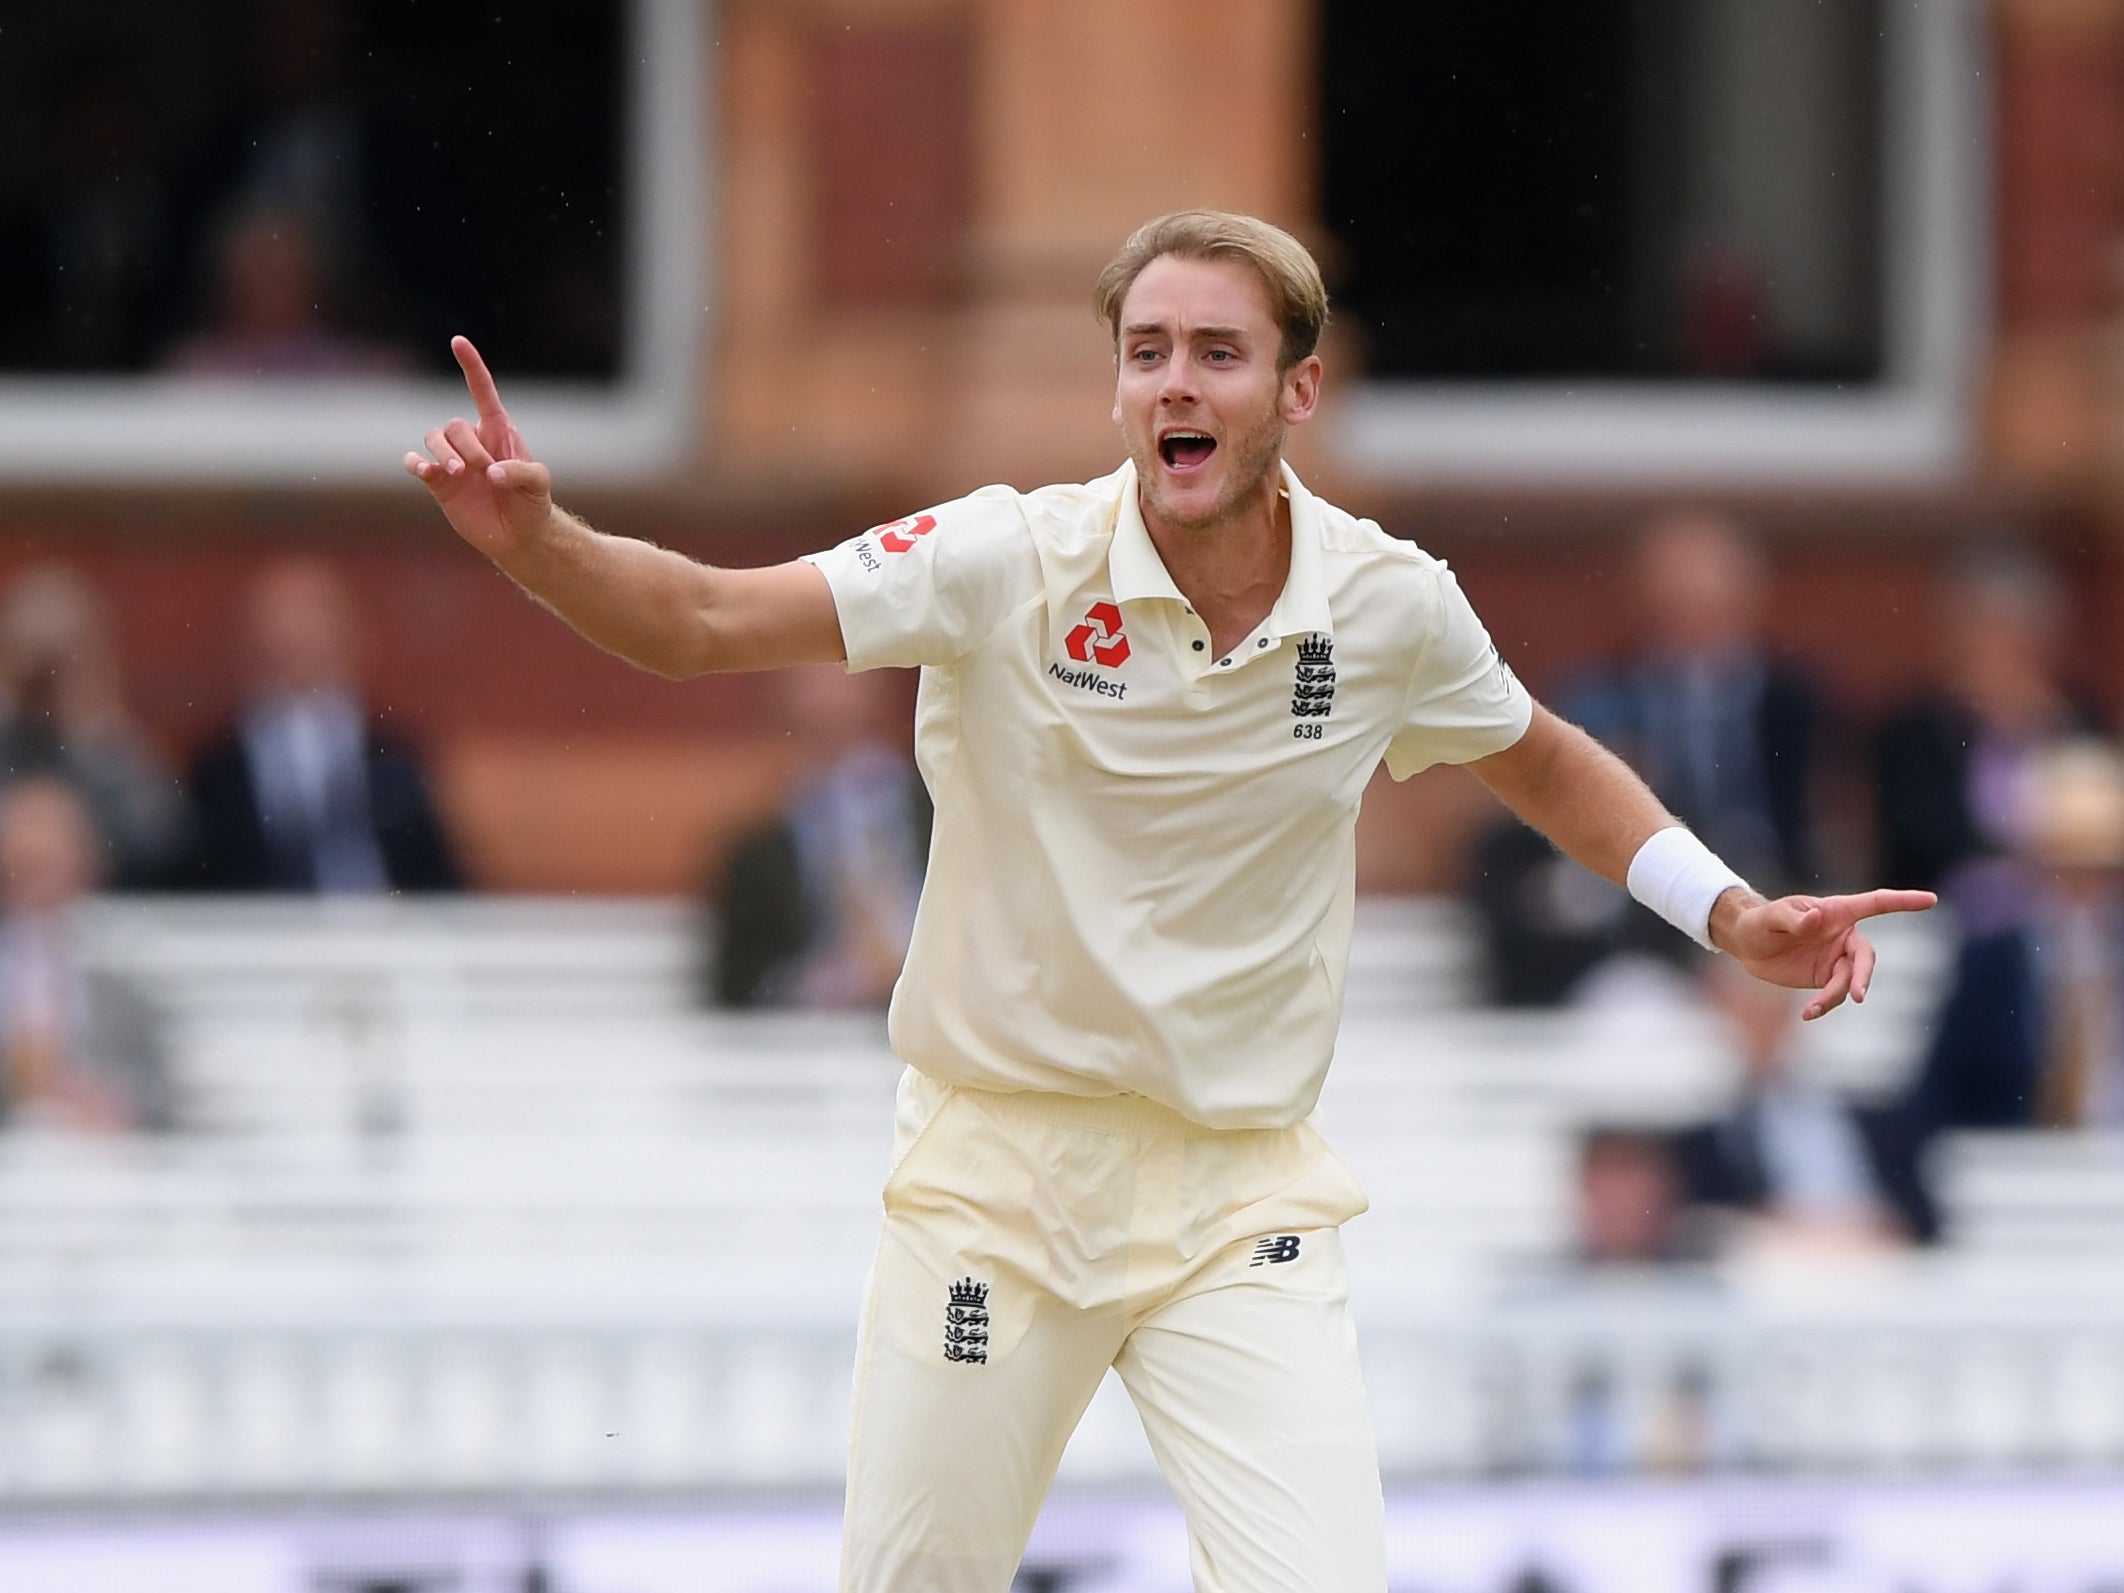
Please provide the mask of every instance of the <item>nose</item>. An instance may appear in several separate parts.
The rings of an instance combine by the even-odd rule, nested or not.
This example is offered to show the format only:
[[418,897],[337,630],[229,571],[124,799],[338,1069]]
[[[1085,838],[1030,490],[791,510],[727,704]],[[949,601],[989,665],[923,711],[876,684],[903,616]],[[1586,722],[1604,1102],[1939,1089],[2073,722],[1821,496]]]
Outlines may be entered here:
[[1174,358],[1165,362],[1158,394],[1160,404],[1169,406],[1194,402],[1198,395],[1192,377],[1192,363],[1184,359]]

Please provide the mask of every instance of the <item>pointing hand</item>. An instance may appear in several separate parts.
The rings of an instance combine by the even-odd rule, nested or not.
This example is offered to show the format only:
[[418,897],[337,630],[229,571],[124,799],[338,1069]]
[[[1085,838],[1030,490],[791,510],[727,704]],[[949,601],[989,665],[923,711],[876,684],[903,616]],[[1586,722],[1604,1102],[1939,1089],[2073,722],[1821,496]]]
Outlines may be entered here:
[[1849,998],[1863,1003],[1877,958],[1873,946],[1855,927],[1862,919],[1883,914],[1926,910],[1936,904],[1934,892],[1883,889],[1859,894],[1822,897],[1795,895],[1768,901],[1730,891],[1713,907],[1713,941],[1756,977],[1772,984],[1816,992],[1801,1012],[1804,1019],[1819,1018]]
[[426,454],[409,451],[404,460],[406,470],[425,484],[453,526],[466,541],[491,557],[501,557],[530,540],[544,528],[552,509],[550,472],[535,460],[504,409],[494,379],[470,339],[458,335],[451,344],[479,417],[476,426],[458,417],[425,435]]

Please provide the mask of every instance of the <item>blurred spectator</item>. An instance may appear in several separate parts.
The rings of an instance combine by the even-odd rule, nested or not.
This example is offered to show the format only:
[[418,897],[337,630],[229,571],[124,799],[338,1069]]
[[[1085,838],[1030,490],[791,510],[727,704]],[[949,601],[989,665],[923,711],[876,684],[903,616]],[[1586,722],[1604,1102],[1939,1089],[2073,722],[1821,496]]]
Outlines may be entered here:
[[889,996],[905,956],[926,862],[932,816],[927,793],[908,753],[896,685],[885,672],[852,674],[830,664],[786,671],[775,680],[785,724],[798,745],[799,776],[792,796],[774,822],[736,842],[724,870],[710,994],[722,1005],[846,1007],[883,1004]]
[[1540,832],[1506,815],[1475,839],[1467,894],[1482,926],[1484,999],[1503,1007],[1552,1006],[1570,999],[1590,973],[1620,948],[1653,938],[1631,922],[1632,902],[1625,892],[1561,855]]
[[97,849],[87,813],[71,785],[50,775],[19,778],[0,793],[0,1047],[5,1047],[0,1085],[7,1121],[98,1132],[171,1126],[171,1095],[158,1018],[144,993],[115,972],[86,965],[79,955],[74,909],[92,889]]
[[63,777],[84,793],[100,840],[97,881],[126,889],[160,883],[176,863],[184,841],[185,813],[182,790],[128,712],[106,609],[75,571],[47,563],[23,571],[0,597],[0,783],[40,771]]
[[[450,146],[415,129],[403,83],[383,77],[364,85],[361,72],[379,73],[375,38],[364,37],[361,12],[336,0],[258,0],[245,34],[250,46],[242,88],[175,183],[180,226],[171,247],[192,279],[178,295],[183,310],[230,327],[227,280],[257,267],[229,261],[232,218],[272,215],[284,237],[298,237],[328,272],[333,301],[324,325],[358,345],[438,349],[465,321],[478,241],[467,233]],[[293,269],[275,265],[276,280],[292,279]]]
[[106,42],[93,51],[64,57],[39,88],[37,160],[27,175],[31,190],[0,215],[0,235],[9,241],[0,256],[0,362],[12,368],[95,371],[141,368],[147,361],[169,214],[149,105],[141,87],[145,66],[134,54]]
[[[1607,1477],[1647,1473],[1665,1476],[1691,1476],[1734,1459],[1727,1402],[1707,1364],[1688,1358],[1677,1363],[1660,1386],[1646,1386],[1641,1368],[1629,1366],[1626,1355],[1611,1347],[1588,1347],[1565,1387],[1562,1459],[1565,1469],[1578,1476]],[[1573,1302],[1583,1311],[1585,1298]]]
[[1680,339],[1684,370],[1699,376],[1753,377],[1774,361],[1778,307],[1772,285],[1745,248],[1729,240],[1701,239],[1679,261],[1678,303]]
[[1939,640],[1939,684],[1891,714],[1878,734],[1874,760],[1879,873],[1884,885],[1961,893],[1968,864],[2012,854],[2019,840],[2026,770],[2034,756],[2059,739],[2090,731],[2097,722],[2063,685],[2058,667],[2068,612],[2057,578],[2041,560],[2022,550],[1993,548],[1960,563],[1943,584],[1935,633]]
[[[1773,656],[1764,640],[1768,569],[1757,546],[1732,522],[1704,511],[1679,510],[1653,520],[1638,538],[1633,557],[1638,639],[1632,655],[1559,695],[1559,708],[1636,768],[1666,805],[1753,884],[1770,895],[1804,887],[1816,877],[1812,800],[1820,713],[1816,691],[1802,675]],[[1634,911],[1625,893],[1566,861],[1533,831],[1508,820],[1478,842],[1472,897],[1486,927],[1491,998],[1507,1005],[1546,1005],[1566,998],[1589,970],[1618,948],[1680,958],[1690,948],[1648,915]]]
[[1937,1214],[1917,1173],[1934,1135],[1954,1128],[2124,1127],[2124,756],[2106,742],[2083,738],[2046,749],[2025,770],[2018,898],[2013,911],[1991,921],[1969,922],[1926,1056],[1894,1119],[1909,1180],[1906,1197],[1919,1231],[1929,1238],[1937,1229]]
[[1566,697],[1566,712],[1640,771],[1667,807],[1737,870],[1768,895],[1804,887],[1816,873],[1810,796],[1820,708],[1813,684],[1769,651],[1764,637],[1769,571],[1759,546],[1730,520],[1704,511],[1682,510],[1657,518],[1639,535],[1633,559],[1641,642],[1635,654]]
[[339,893],[455,890],[462,880],[415,751],[374,723],[359,689],[357,620],[350,595],[331,567],[313,558],[289,558],[264,569],[248,591],[246,619],[252,679],[231,727],[202,751],[191,769],[190,787],[196,815],[196,848],[182,883],[201,890]]
[[[1676,1284],[1698,1288],[1714,1281],[1693,1264],[1704,1258],[1684,1205],[1670,1138],[1648,1126],[1608,1124],[1587,1126],[1579,1142],[1574,1172],[1574,1205],[1568,1253],[1527,1271],[1506,1288],[1505,1297],[1563,1312],[1583,1312],[1595,1293],[1653,1287],[1664,1305]],[[1609,1477],[1650,1468],[1669,1473],[1697,1470],[1708,1461],[1711,1441],[1710,1389],[1699,1367],[1681,1367],[1671,1387],[1649,1388],[1614,1347],[1588,1342],[1568,1376],[1554,1440],[1557,1460],[1569,1473]]]
[[1680,1134],[1675,1145],[1685,1199],[1694,1207],[1718,1210],[1746,1220],[1746,1232],[1725,1237],[1847,1247],[1885,1243],[1900,1236],[1900,1224],[1883,1194],[1874,1150],[1859,1114],[1835,1093],[1799,1075],[1791,1059],[1801,995],[1751,978],[1728,958],[1706,959],[1700,976],[1702,989],[1729,1026],[1744,1068],[1739,1097],[1723,1117]]
[[1641,1267],[1699,1259],[1699,1253],[1685,1225],[1678,1174],[1668,1141],[1661,1134],[1648,1130],[1614,1126],[1590,1128],[1581,1141],[1577,1165],[1576,1260],[1588,1267]]
[[259,207],[233,213],[214,237],[213,318],[207,326],[174,345],[163,363],[182,374],[231,377],[308,378],[387,375],[407,372],[415,364],[405,348],[353,333],[337,322],[339,296],[308,220],[294,209]]

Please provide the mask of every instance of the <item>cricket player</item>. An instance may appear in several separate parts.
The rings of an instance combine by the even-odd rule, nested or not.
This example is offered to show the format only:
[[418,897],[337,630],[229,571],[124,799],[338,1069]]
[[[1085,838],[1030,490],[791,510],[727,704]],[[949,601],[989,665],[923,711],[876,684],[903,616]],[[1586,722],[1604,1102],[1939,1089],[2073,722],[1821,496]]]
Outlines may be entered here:
[[1069,1434],[1109,1366],[1122,1377],[1187,1521],[1201,1593],[1382,1593],[1382,1491],[1350,1319],[1339,1229],[1366,1197],[1310,1121],[1336,1033],[1353,915],[1355,819],[1369,777],[1459,762],[1569,855],[1766,981],[1812,990],[1806,1017],[1864,997],[1875,963],[1860,920],[1933,904],[1923,891],[1764,900],[1677,823],[1624,763],[1534,702],[1504,663],[1444,563],[1313,496],[1282,460],[1286,434],[1316,411],[1327,297],[1316,263],[1286,232],[1247,216],[1189,210],[1152,220],[1128,239],[1095,288],[1115,356],[1114,416],[1128,459],[1103,479],[1024,492],[993,485],[774,568],[724,569],[593,529],[561,509],[470,342],[453,342],[479,418],[450,420],[405,459],[463,538],[594,643],[668,678],[824,661],[921,668],[916,753],[937,810],[932,855],[889,1030],[903,1063],[895,1159],[859,1339],[841,1580],[846,1593],[1006,1593]]

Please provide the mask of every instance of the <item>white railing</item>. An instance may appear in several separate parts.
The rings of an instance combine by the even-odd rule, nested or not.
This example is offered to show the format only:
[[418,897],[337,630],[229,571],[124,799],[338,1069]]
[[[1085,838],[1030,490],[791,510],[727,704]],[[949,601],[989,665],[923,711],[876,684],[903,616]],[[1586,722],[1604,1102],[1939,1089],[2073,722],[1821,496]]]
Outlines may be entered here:
[[[681,1491],[835,1484],[845,1434],[854,1301],[748,1296],[729,1309],[586,1296],[561,1279],[528,1323],[507,1309],[334,1310],[309,1323],[274,1312],[136,1311],[117,1317],[10,1312],[0,1320],[0,1503],[218,1496],[242,1498]],[[1796,1309],[1719,1298],[1713,1285],[1663,1281],[1621,1290],[1569,1290],[1424,1314],[1359,1314],[1383,1460],[1395,1477],[1720,1472],[2100,1471],[2124,1467],[2124,1302],[1997,1310],[1922,1287],[1892,1306]],[[1129,1415],[1108,1389],[1064,1461],[1066,1484],[1140,1483],[1156,1475]]]
[[[152,985],[169,1013],[190,1132],[115,1145],[15,1134],[0,1140],[0,1501],[612,1492],[833,1483],[840,1466],[854,1317],[874,1238],[896,1069],[875,1017],[716,1017],[688,1006],[699,922],[671,903],[116,903],[93,920],[103,957]],[[1449,903],[1365,903],[1326,1116],[1330,1135],[1373,1192],[1374,1211],[1349,1229],[1361,1329],[1386,1465],[1407,1477],[1619,1469],[2077,1467],[2124,1464],[2124,1287],[2110,1280],[2124,1227],[2124,1148],[2103,1140],[1966,1139],[1941,1160],[1957,1248],[1933,1257],[1597,1281],[1567,1271],[1574,1136],[1590,1119],[1681,1120],[1717,1105],[1734,1065],[1704,1015],[1659,994],[1567,1013],[1503,1014],[1472,1009],[1468,925]],[[1949,948],[1922,925],[1895,926],[1873,1003],[1810,1029],[1808,1066],[1856,1090],[1888,1090],[1910,1063]],[[1135,1482],[1152,1474],[1139,1429],[1110,1385],[1064,1461],[1066,1482]]]

